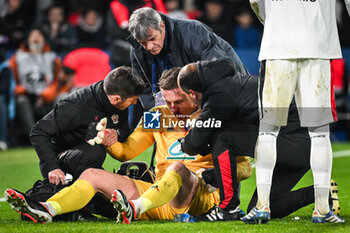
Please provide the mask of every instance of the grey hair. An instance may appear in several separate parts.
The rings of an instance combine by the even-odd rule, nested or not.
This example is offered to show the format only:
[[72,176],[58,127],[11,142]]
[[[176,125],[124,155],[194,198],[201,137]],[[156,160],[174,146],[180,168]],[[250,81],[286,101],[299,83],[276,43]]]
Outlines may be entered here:
[[144,7],[134,11],[130,17],[129,22],[128,28],[129,32],[133,35],[135,39],[140,40],[147,40],[148,38],[147,33],[150,27],[161,32],[161,25],[162,19],[159,13],[153,9],[148,7]]

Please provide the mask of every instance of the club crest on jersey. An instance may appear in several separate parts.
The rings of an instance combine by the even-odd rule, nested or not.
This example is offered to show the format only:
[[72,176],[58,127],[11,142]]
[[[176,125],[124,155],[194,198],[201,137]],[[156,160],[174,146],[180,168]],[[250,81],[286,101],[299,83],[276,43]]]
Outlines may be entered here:
[[111,117],[111,118],[113,122],[113,124],[117,124],[119,121],[119,115],[115,114],[114,113]]
[[182,152],[181,149],[181,145],[177,140],[173,143],[172,143],[168,149],[168,155],[170,155],[165,158],[168,160],[195,160],[196,158],[196,156],[191,156],[187,154]]

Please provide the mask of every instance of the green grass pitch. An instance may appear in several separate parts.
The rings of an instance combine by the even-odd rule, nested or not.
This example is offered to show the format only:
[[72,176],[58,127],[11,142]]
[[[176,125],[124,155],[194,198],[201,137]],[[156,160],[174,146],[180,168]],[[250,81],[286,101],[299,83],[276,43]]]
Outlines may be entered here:
[[[10,208],[7,202],[0,202],[0,232],[91,232],[89,233],[101,232],[164,232],[270,232],[350,232],[350,156],[338,157],[333,159],[333,168],[332,177],[338,181],[341,210],[341,215],[347,222],[341,225],[323,224],[311,224],[312,204],[280,220],[273,220],[264,225],[253,225],[245,224],[241,221],[233,222],[199,223],[174,223],[171,221],[138,221],[128,225],[120,225],[111,220],[101,219],[98,221],[66,223],[68,222],[58,222],[47,224],[36,224],[29,222],[21,222],[17,213]],[[23,149],[15,149],[4,152],[0,152],[0,198],[3,198],[4,189],[9,187],[24,191],[30,188],[36,180],[41,178],[38,163],[38,159],[33,149],[29,148]],[[241,208],[245,211],[255,186],[255,173],[251,178],[242,182],[241,195]],[[118,168],[120,163],[108,157],[104,165],[105,169],[111,171]],[[310,172],[297,184],[296,188],[307,186],[312,184],[312,176]],[[333,151],[339,151],[350,150],[350,144],[333,144]],[[134,160],[150,161],[151,149],[149,149]],[[297,215],[300,220],[293,220]]]

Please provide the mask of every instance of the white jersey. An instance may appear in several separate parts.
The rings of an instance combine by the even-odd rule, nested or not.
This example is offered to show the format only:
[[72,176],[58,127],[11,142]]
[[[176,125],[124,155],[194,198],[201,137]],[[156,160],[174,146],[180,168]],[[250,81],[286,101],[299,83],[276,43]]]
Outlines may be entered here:
[[260,61],[270,59],[284,59],[311,58],[330,59],[341,58],[341,52],[336,23],[335,10],[335,0],[265,0],[265,12],[266,16],[263,36],[259,58]]

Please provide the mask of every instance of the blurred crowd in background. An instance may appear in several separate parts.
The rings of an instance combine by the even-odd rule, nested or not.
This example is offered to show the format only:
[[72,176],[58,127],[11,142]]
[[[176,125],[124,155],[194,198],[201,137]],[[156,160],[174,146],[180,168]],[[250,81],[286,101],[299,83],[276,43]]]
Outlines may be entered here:
[[[33,124],[51,110],[55,103],[68,94],[78,88],[85,87],[95,82],[103,79],[112,68],[123,65],[130,65],[129,55],[130,46],[126,39],[129,35],[127,28],[129,17],[134,10],[143,7],[151,7],[163,13],[175,18],[199,20],[212,28],[214,32],[231,44],[236,50],[247,49],[259,50],[263,27],[252,11],[248,0],[69,0],[0,0],[0,150],[5,150],[9,147],[13,147],[29,145],[28,135]],[[345,59],[341,59],[332,63],[334,72],[338,111],[345,120],[348,110],[348,88],[349,76],[347,72]],[[342,0],[337,1],[337,17],[338,29],[342,48],[350,47],[350,20]],[[346,129],[344,135],[336,135],[341,139],[349,139]],[[337,127],[347,128],[346,124]]]

